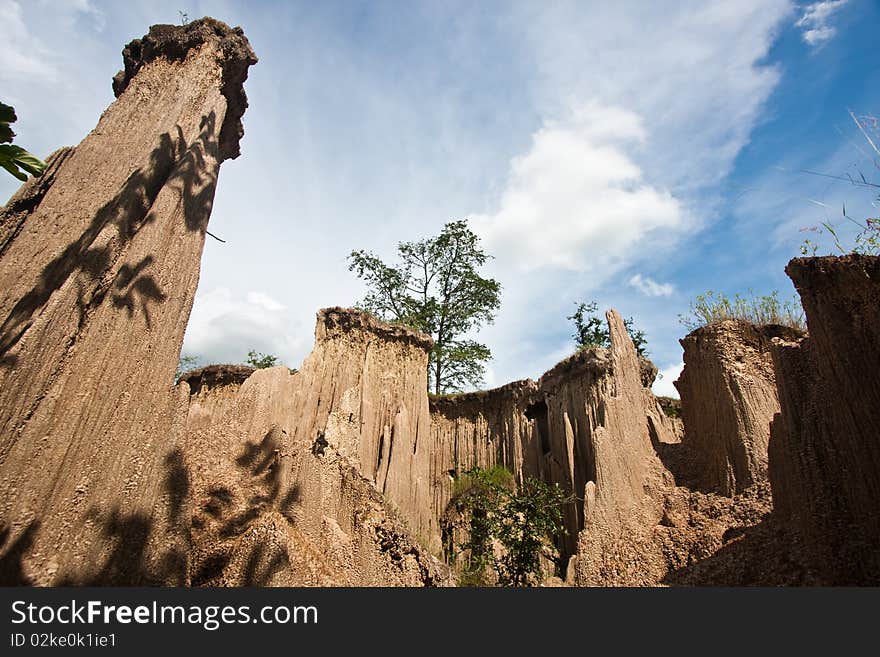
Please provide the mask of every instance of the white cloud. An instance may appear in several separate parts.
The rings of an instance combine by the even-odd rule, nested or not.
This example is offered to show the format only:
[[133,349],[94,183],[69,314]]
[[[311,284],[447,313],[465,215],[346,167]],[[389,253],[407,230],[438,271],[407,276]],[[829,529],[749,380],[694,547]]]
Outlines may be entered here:
[[627,294],[626,278],[621,286],[613,275],[627,268],[652,270],[658,261],[675,258],[676,247],[711,224],[722,211],[720,188],[761,117],[763,106],[780,80],[781,69],[765,62],[777,34],[794,9],[789,0],[689,1],[671,4],[623,0],[599,5],[571,2],[521,6],[513,12],[536,72],[528,80],[539,122],[528,144],[512,157],[498,194],[474,218],[474,226],[493,255],[492,274],[504,283],[503,304],[495,325],[481,332],[496,356],[495,374],[500,381],[531,376],[553,365],[551,350],[570,329],[565,319],[574,301],[594,298],[634,316],[649,329],[652,355],[664,363],[679,358],[679,325],[667,318],[680,310],[652,300],[664,298]]
[[644,277],[640,274],[636,274],[629,279],[628,284],[637,289],[645,295],[651,297],[667,297],[672,295],[674,291],[674,286],[669,283],[659,283],[648,277]]
[[[720,182],[727,175],[759,116],[761,107],[779,80],[780,70],[763,62],[781,26],[793,9],[789,0],[748,0],[728,1],[684,0],[674,3],[646,3],[633,0],[619,0],[613,3],[545,3],[527,15],[526,38],[534,45],[540,74],[537,92],[544,115],[559,116],[565,108],[592,99],[607,106],[625,108],[641,117],[646,135],[643,144],[630,144],[626,152],[641,166],[646,181],[656,187],[670,189],[677,199]],[[702,203],[699,214],[706,217],[708,208]]]
[[549,121],[533,135],[531,149],[524,155],[513,159],[509,179],[496,213],[474,217],[474,226],[502,267],[527,272],[550,266],[606,277],[624,264],[636,243],[656,228],[674,230],[683,224],[683,213],[678,201],[668,192],[643,183],[641,170],[626,153],[626,146],[644,140],[645,132],[640,117],[627,110],[591,102],[580,106],[563,121]]
[[247,296],[247,301],[249,303],[262,308],[270,312],[278,312],[284,310],[285,306],[275,300],[267,294],[262,292],[249,292]]
[[672,383],[679,378],[684,366],[683,362],[678,362],[661,369],[657,378],[652,386],[652,390],[655,395],[668,397],[679,398],[679,393]]
[[819,47],[832,38],[836,33],[836,28],[830,25],[831,17],[846,4],[849,0],[824,0],[805,6],[801,18],[794,24],[802,30],[802,38],[809,45],[813,47]]
[[182,353],[199,358],[200,364],[233,362],[243,362],[249,349],[276,355],[284,365],[298,367],[298,357],[304,345],[299,324],[291,319],[284,311],[285,307],[264,292],[250,292],[242,297],[225,287],[218,287],[198,294],[188,325]]
[[29,29],[24,22],[21,5],[14,0],[0,0],[0,16],[3,22],[4,42],[0,52],[0,80],[8,82],[23,80],[38,80],[51,83],[58,79],[58,71],[54,65],[50,63],[51,53]]
[[71,0],[70,5],[73,10],[87,17],[91,20],[93,28],[97,31],[103,31],[106,26],[106,17],[103,12],[96,7],[91,0]]

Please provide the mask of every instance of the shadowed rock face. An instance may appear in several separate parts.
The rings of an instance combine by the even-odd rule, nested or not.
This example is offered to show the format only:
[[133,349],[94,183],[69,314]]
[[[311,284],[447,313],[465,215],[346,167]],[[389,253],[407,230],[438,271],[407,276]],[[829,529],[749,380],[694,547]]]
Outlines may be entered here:
[[684,370],[675,385],[680,394],[685,433],[682,446],[690,458],[691,471],[684,476],[690,485],[700,490],[731,496],[767,478],[767,449],[770,421],[779,408],[770,347],[772,338],[796,339],[801,335],[795,330],[778,325],[757,326],[739,320],[729,320],[697,329],[680,341],[684,350]]
[[773,352],[781,410],[772,423],[769,467],[775,511],[799,532],[809,563],[825,584],[878,584],[880,576],[880,425],[880,257],[855,256],[793,259],[786,268],[801,297],[808,324],[808,337],[796,341],[776,342]]
[[314,350],[296,374],[282,366],[254,371],[208,427],[193,430],[187,446],[194,478],[193,585],[272,584],[295,585],[440,585],[449,582],[447,571],[425,546],[440,547],[436,518],[432,517],[427,474],[430,452],[427,394],[427,354],[431,339],[400,327],[384,324],[359,311],[331,308],[318,313]]
[[254,56],[242,33],[209,18],[182,28],[163,27],[148,34],[138,57],[129,48],[124,79],[115,83],[118,99],[104,112],[96,129],[76,147],[52,154],[48,175],[26,183],[0,213],[0,541],[0,578],[5,583],[183,584],[187,581],[190,481],[182,450],[187,401],[186,387],[172,388],[175,369],[199,274],[199,263],[221,160],[236,154],[244,103],[241,85]]

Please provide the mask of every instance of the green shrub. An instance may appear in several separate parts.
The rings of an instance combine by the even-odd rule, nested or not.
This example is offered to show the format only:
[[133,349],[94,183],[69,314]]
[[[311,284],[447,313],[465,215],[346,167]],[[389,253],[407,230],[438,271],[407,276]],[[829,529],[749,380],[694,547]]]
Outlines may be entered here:
[[453,499],[475,491],[497,488],[510,489],[514,487],[514,478],[512,473],[503,466],[497,465],[487,469],[475,468],[464,472],[455,479],[453,490]]
[[[855,254],[874,255],[880,255],[880,218],[866,218],[863,223],[848,216],[844,206],[843,217],[859,229],[852,238],[852,242],[848,242],[840,233],[838,229],[829,221],[821,222],[821,228],[815,227],[807,229],[819,235],[826,233],[831,236],[834,253],[841,255]],[[800,246],[800,252],[802,256],[816,256],[820,250],[820,244],[810,239],[805,239]]]
[[468,518],[468,538],[458,546],[458,551],[468,555],[459,572],[459,583],[465,586],[485,586],[488,582],[487,567],[492,566],[499,586],[527,586],[535,583],[541,574],[541,557],[547,547],[564,534],[563,507],[569,500],[558,485],[551,485],[534,478],[529,478],[519,486],[514,485],[513,475],[503,467],[496,466],[489,469],[473,468],[463,473],[456,480],[453,497],[450,503]]
[[690,304],[689,314],[679,316],[680,323],[690,330],[728,320],[742,320],[758,325],[777,324],[791,327],[804,332],[806,327],[803,309],[797,296],[781,302],[776,290],[767,295],[756,295],[751,289],[747,298],[736,293],[732,300],[726,295],[709,290],[704,294],[697,296],[695,301]]
[[255,368],[258,369],[270,368],[276,365],[278,358],[273,355],[261,353],[251,349],[248,353],[246,364]]
[[15,135],[9,124],[16,122],[17,118],[13,107],[0,103],[0,167],[7,170],[10,174],[22,181],[27,181],[28,175],[39,176],[44,172],[47,166],[43,161],[24,149],[11,143]]

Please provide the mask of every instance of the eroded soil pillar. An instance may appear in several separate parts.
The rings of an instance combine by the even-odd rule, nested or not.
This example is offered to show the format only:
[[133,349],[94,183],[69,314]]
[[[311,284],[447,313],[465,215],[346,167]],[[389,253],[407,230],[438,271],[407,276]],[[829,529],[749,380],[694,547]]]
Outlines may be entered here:
[[189,477],[180,443],[186,419],[186,390],[173,387],[174,373],[198,281],[201,254],[221,161],[239,155],[240,119],[247,105],[242,85],[256,58],[241,30],[207,18],[181,26],[158,25],[123,50],[125,69],[114,78],[115,101],[103,114],[97,126],[75,149],[64,149],[52,157],[48,174],[23,186],[0,214],[0,581],[5,584],[184,584],[187,580],[189,520]]
[[802,258],[792,260],[785,269],[802,297],[809,334],[799,341],[776,342],[773,351],[781,409],[773,421],[769,449],[769,470],[775,513],[793,525],[801,539],[801,546],[810,566],[822,583],[838,585],[880,584],[880,376],[880,256],[851,255],[844,257]]

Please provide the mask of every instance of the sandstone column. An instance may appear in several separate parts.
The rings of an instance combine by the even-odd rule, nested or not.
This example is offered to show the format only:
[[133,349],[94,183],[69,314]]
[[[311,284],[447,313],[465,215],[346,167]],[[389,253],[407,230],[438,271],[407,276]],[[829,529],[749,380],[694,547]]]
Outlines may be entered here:
[[256,58],[241,30],[207,18],[181,26],[156,25],[143,39],[132,41],[123,52],[126,68],[114,78],[115,101],[80,145],[54,155],[48,174],[23,186],[0,215],[0,578],[4,583],[71,584],[185,583],[187,577],[189,480],[181,449],[187,402],[185,391],[173,388],[173,376],[198,280],[200,259],[221,161],[239,155],[240,119],[247,105],[242,85]]
[[684,351],[684,371],[674,384],[680,393],[685,434],[682,443],[692,459],[693,471],[688,478],[695,488],[731,496],[767,478],[767,448],[770,432],[770,422],[779,408],[770,346],[772,338],[797,339],[801,334],[794,329],[777,325],[757,326],[745,321],[729,320],[696,329],[680,341]]
[[781,409],[772,424],[769,452],[769,470],[775,512],[796,528],[810,566],[827,585],[880,584],[880,376],[880,257],[852,255],[844,257],[804,258],[792,260],[785,269],[801,295],[810,334],[797,342],[776,342],[773,351]]

